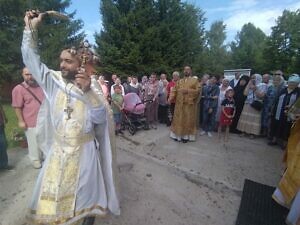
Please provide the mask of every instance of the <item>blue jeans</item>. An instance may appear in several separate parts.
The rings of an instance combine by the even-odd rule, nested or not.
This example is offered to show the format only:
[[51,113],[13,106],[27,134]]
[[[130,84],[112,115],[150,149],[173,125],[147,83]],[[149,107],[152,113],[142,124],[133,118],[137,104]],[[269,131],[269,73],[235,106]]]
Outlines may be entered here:
[[262,112],[261,116],[262,114],[261,120],[262,128],[268,128],[269,126],[269,108],[265,106],[264,105]]
[[7,147],[7,143],[5,133],[4,126],[2,125],[0,125],[0,169],[6,168],[8,166],[8,162]]
[[205,132],[210,132],[214,130],[215,123],[216,117],[216,115],[217,109],[215,108],[214,107],[212,113],[209,114],[208,111],[208,109],[204,109],[203,111],[203,115],[202,128]]

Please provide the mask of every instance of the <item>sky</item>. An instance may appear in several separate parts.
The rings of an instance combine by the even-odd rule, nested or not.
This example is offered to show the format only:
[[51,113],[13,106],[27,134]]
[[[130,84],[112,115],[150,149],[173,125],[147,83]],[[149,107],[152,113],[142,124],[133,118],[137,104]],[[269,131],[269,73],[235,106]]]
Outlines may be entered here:
[[[257,27],[259,27],[268,36],[271,32],[271,27],[274,26],[277,18],[282,15],[282,10],[287,9],[293,11],[300,9],[300,0],[203,0],[185,0],[189,3],[193,4],[202,9],[205,13],[205,17],[207,20],[205,24],[205,29],[209,30],[212,23],[219,20],[222,20],[226,26],[227,42],[233,41],[238,31],[240,31],[243,25],[249,22],[253,23]],[[76,19],[81,19],[84,23],[84,30],[90,43],[94,44],[94,33],[99,32],[101,28],[100,5],[100,0],[91,0],[87,1],[79,0],[72,0],[72,4],[70,8],[68,8],[67,13],[76,10]]]

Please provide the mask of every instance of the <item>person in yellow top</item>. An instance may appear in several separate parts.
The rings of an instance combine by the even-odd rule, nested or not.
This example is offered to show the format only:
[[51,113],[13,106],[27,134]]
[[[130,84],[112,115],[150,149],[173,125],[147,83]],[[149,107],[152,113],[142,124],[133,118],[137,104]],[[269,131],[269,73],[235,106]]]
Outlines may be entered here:
[[273,198],[276,202],[285,207],[290,208],[290,210],[286,220],[286,223],[290,225],[300,225],[300,114],[295,115],[295,122],[288,140],[287,150],[285,159],[286,167],[286,171],[281,179],[277,188],[273,194]]
[[195,141],[196,137],[197,129],[197,112],[199,92],[199,84],[198,79],[192,76],[192,70],[190,66],[185,66],[183,71],[184,77],[177,82],[174,88],[172,88],[169,99],[168,98],[169,104],[175,100],[175,109],[173,118],[172,123],[170,129],[171,129],[170,136],[173,139],[177,141],[181,141],[185,143],[189,141]]

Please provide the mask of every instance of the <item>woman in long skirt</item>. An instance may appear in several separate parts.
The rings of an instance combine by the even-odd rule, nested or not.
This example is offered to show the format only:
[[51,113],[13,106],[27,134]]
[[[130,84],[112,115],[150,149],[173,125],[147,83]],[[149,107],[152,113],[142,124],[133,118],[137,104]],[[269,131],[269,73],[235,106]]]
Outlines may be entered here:
[[242,135],[246,134],[250,134],[250,138],[254,138],[256,136],[260,135],[261,129],[261,110],[254,108],[251,104],[255,101],[256,101],[260,102],[262,107],[262,102],[267,90],[267,85],[263,83],[262,82],[262,76],[259,74],[253,74],[249,82],[244,91],[244,95],[248,97],[247,98],[245,102],[241,116],[238,123],[237,129],[242,132]]

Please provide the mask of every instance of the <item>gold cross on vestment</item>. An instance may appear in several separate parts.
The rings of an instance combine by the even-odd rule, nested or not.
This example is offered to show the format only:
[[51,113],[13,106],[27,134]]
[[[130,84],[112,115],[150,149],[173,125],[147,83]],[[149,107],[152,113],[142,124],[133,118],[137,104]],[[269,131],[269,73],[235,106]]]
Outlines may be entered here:
[[67,119],[68,121],[71,117],[71,113],[73,112],[73,109],[69,106],[68,105],[66,109],[64,109],[64,113],[65,111],[67,114]]

